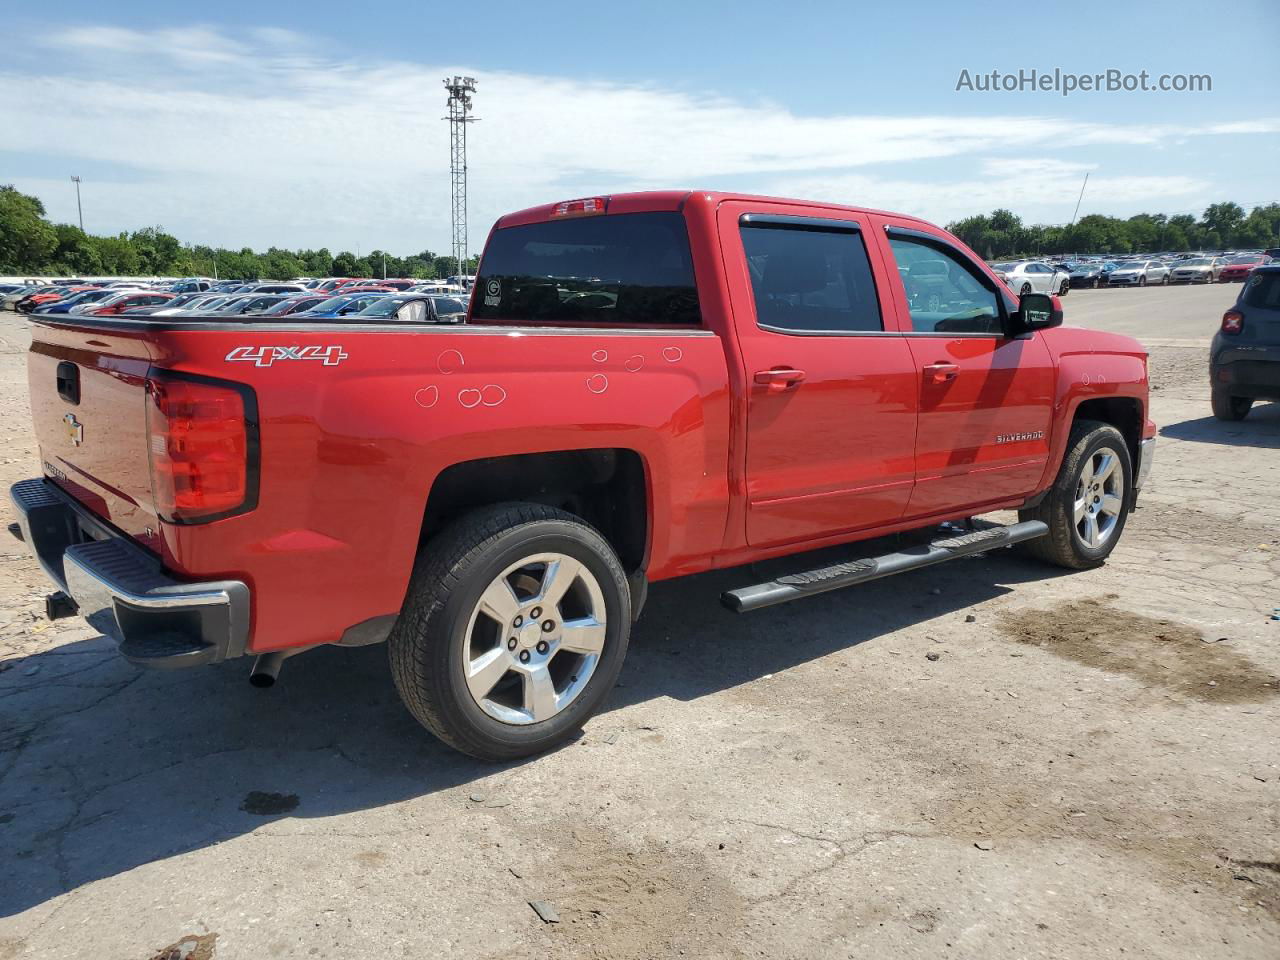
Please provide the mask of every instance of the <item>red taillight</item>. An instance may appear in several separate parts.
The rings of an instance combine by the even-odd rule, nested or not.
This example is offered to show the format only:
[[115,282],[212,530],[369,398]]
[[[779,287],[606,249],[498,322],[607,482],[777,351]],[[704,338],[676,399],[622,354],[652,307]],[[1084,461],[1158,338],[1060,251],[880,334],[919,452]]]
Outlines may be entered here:
[[153,496],[158,515],[166,521],[179,523],[213,519],[252,507],[256,492],[250,464],[256,457],[256,438],[252,436],[244,388],[199,380],[180,379],[166,376],[148,380],[146,416]]
[[1223,314],[1221,325],[1221,332],[1225,334],[1236,335],[1242,332],[1244,321],[1244,315],[1240,312],[1236,310],[1230,310]]
[[606,212],[607,204],[607,198],[597,197],[560,202],[553,210],[552,215],[557,217],[602,214]]

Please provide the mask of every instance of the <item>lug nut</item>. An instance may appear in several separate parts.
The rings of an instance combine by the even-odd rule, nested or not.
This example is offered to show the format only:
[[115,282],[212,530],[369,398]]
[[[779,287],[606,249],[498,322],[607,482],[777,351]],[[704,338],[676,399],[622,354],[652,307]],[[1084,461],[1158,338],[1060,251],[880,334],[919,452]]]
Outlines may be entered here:
[[551,632],[555,627],[554,621],[550,620],[546,620],[542,625],[543,632]]
[[517,645],[517,639],[513,637],[509,638],[507,646],[509,650],[514,650]]
[[530,613],[531,619],[538,619],[542,612],[540,607],[534,607]]
[[519,658],[522,663],[528,663],[530,659],[530,653],[526,650],[520,653]]
[[546,654],[549,648],[548,642],[544,641],[539,641],[536,647],[538,653],[542,654]]
[[520,628],[523,623],[523,616],[516,616],[513,622],[513,626],[516,628]]

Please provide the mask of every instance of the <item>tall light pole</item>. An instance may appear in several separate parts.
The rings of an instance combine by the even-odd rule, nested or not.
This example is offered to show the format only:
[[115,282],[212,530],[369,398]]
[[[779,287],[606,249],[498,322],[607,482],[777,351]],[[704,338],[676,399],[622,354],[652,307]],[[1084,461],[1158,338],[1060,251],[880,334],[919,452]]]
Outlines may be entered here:
[[459,275],[465,275],[468,256],[467,219],[467,180],[466,125],[478,119],[470,116],[472,97],[476,88],[474,78],[457,76],[443,80],[449,95],[447,102],[449,114],[446,118],[450,124],[452,251]]
[[1069,226],[1074,226],[1079,210],[1088,180],[1089,174],[1086,172],[1071,222]]
[[73,174],[70,179],[74,182],[76,191],[79,223],[82,233],[84,232],[83,217],[81,203],[80,191],[81,177]]

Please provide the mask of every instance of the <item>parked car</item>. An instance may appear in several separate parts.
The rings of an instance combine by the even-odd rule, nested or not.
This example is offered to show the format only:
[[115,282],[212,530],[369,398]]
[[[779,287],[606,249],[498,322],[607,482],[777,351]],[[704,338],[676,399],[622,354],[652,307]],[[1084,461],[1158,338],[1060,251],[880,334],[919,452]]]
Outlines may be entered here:
[[317,319],[342,317],[356,313],[380,299],[389,295],[385,293],[366,293],[362,294],[333,296],[321,302],[298,316]]
[[1159,261],[1147,259],[1137,259],[1120,262],[1108,275],[1107,286],[1145,286],[1152,283],[1167,284],[1170,278],[1170,269]]
[[217,316],[229,316],[252,315],[257,314],[287,299],[289,295],[281,293],[270,293],[266,294],[251,294],[231,301],[212,311],[204,311]]
[[1221,268],[1218,279],[1222,282],[1241,282],[1251,273],[1254,268],[1271,262],[1271,258],[1264,254],[1248,254],[1231,257]]
[[1069,269],[1068,276],[1070,288],[1082,288],[1086,287],[1095,288],[1104,280],[1104,276],[1101,263],[1093,262],[1075,262]]
[[52,304],[70,295],[80,292],[89,288],[52,285],[34,288],[15,302],[15,309],[20,312],[29,314],[38,307],[48,304]]
[[171,299],[160,303],[132,307],[127,309],[123,315],[132,316],[152,316],[162,313],[173,312],[197,301],[209,299],[207,292],[189,292],[176,295]]
[[1062,269],[1058,269],[1042,261],[1024,260],[993,264],[992,269],[1007,283],[1011,289],[1020,294],[1035,292],[1049,294],[1066,295],[1070,286],[1069,273]]
[[[957,238],[919,219],[863,209],[705,192],[663,191],[548,204],[501,219],[489,235],[467,325],[318,323],[309,314],[226,332],[226,319],[129,326],[43,317],[33,323],[28,376],[43,474],[11,491],[22,537],[62,593],[48,605],[55,616],[78,610],[134,664],[175,667],[255,655],[254,683],[270,686],[286,656],[320,645],[388,642],[392,676],[411,713],[447,743],[486,760],[511,760],[565,743],[615,687],[648,583],[723,567],[747,574],[753,561],[896,533],[900,540],[826,567],[799,558],[796,573],[730,589],[720,599],[740,613],[1015,543],[1066,569],[1096,568],[1114,550],[1151,462],[1157,427],[1148,417],[1147,351],[1129,336],[1064,327],[1057,298],[1033,292],[1017,297]],[[937,524],[1017,508],[1018,523],[939,531]],[[138,376],[119,377],[121,358],[152,357]],[[927,277],[930,296],[909,301],[911,277]]]
[[106,317],[119,315],[134,307],[159,304],[173,299],[174,295],[166,292],[156,291],[139,291],[125,292],[115,291],[113,295],[97,302],[74,307],[68,314],[69,318],[92,316]]
[[89,288],[62,298],[53,302],[48,302],[34,309],[31,315],[58,314],[70,313],[76,307],[100,302],[106,299],[117,295],[119,291],[97,288]]
[[1244,283],[1234,306],[1224,313],[1219,329],[1211,343],[1210,366],[1211,401],[1214,416],[1221,420],[1236,421],[1244,418],[1256,400],[1280,400],[1280,262],[1254,266]]
[[379,299],[353,315],[351,319],[367,319],[441,323],[463,323],[466,318],[467,308],[461,299],[427,294],[394,294]]
[[1211,283],[1217,281],[1223,265],[1222,261],[1217,258],[1194,258],[1180,261],[1173,264],[1169,277],[1169,283]]
[[309,293],[304,295],[288,296],[271,306],[261,311],[260,315],[264,317],[272,317],[285,316],[305,311],[314,307],[328,298],[318,293]]
[[199,279],[187,279],[172,284],[167,288],[168,292],[176,294],[182,294],[209,291],[212,285],[210,281]]

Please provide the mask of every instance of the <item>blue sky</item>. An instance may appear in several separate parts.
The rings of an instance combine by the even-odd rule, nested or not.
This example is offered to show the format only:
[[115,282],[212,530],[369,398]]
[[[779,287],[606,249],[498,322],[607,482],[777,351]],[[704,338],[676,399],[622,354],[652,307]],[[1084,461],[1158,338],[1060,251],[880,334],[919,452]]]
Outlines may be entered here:
[[[479,80],[470,156],[473,249],[500,213],[534,203],[611,191],[692,186],[809,197],[902,210],[940,222],[1005,205],[1032,222],[1066,222],[1086,171],[1090,178],[1082,213],[1199,212],[1207,203],[1229,198],[1246,205],[1279,200],[1280,120],[1279,3],[1232,3],[1229,18],[1205,3],[990,5],[978,13],[953,3],[649,3],[637,5],[490,2],[463,20],[446,4],[222,3],[197,7],[135,0],[128,3],[18,3],[9,7],[7,52],[0,74],[0,179],[41,197],[55,220],[75,220],[74,172],[84,178],[85,226],[99,233],[159,223],[185,240],[229,245],[387,249],[401,253],[448,247],[447,131],[441,77],[461,71]],[[1106,71],[1212,75],[1211,93],[957,92],[959,74],[1056,69],[1081,74]]]

